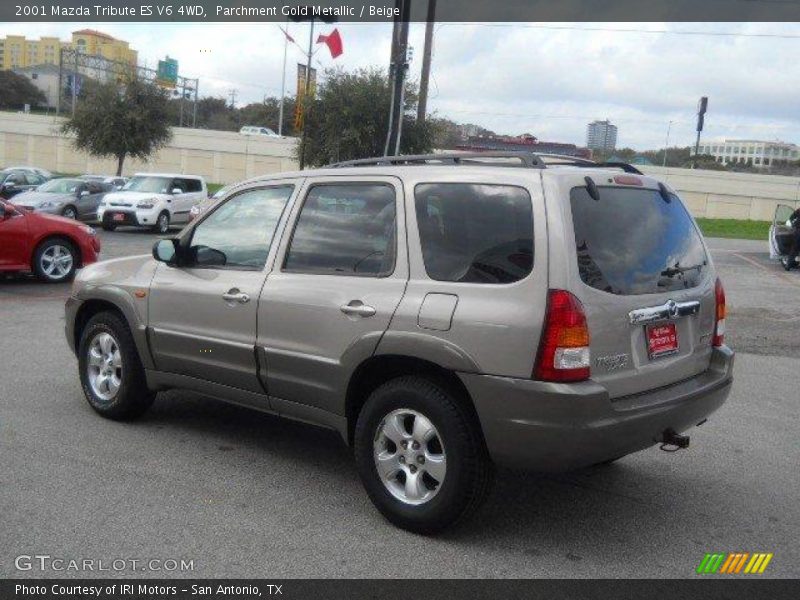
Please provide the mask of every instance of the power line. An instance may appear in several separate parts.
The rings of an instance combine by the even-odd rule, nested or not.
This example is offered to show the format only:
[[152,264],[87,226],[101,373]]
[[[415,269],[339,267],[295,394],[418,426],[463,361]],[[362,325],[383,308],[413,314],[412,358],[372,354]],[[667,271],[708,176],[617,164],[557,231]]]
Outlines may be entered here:
[[549,30],[562,30],[596,32],[630,33],[699,36],[724,37],[768,38],[779,39],[800,39],[800,34],[754,33],[701,31],[687,30],[649,29],[603,27],[581,27],[565,25],[554,25],[523,23],[444,23],[440,26],[470,26],[504,28],[519,28]]

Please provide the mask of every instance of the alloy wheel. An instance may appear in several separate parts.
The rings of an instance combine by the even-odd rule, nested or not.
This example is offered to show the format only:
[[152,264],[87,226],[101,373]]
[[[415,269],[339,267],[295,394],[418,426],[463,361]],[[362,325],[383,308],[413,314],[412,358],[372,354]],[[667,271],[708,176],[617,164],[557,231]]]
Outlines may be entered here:
[[42,271],[49,279],[56,280],[66,277],[71,271],[74,261],[72,253],[70,249],[60,244],[53,244],[46,249],[42,254],[40,260],[40,264]]
[[373,449],[375,466],[382,483],[395,498],[406,504],[419,505],[430,501],[440,490],[446,475],[446,459],[444,445],[439,432],[430,420],[420,412],[409,409],[399,409],[391,412],[380,422],[375,433]]
[[86,366],[88,382],[97,398],[104,401],[110,401],[115,397],[121,387],[123,368],[119,345],[112,335],[106,332],[100,332],[92,339],[88,347],[88,354]]

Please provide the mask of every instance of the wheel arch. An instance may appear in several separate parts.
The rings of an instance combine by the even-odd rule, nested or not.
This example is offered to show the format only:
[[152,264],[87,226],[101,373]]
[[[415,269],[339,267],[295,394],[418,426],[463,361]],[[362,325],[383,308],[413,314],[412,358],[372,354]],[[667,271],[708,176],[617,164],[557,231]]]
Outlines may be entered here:
[[75,352],[78,352],[81,334],[89,320],[99,312],[108,311],[118,314],[130,330],[138,352],[140,360],[145,368],[153,368],[153,363],[148,344],[146,327],[142,320],[137,314],[135,308],[130,305],[130,298],[126,299],[123,293],[115,293],[113,289],[107,288],[103,291],[95,290],[101,294],[90,298],[82,299],[72,320],[72,332]]
[[397,354],[372,355],[357,366],[348,382],[345,399],[345,414],[347,422],[347,443],[352,447],[355,427],[361,409],[372,391],[381,385],[395,378],[411,375],[430,380],[445,388],[466,410],[481,432],[480,421],[469,391],[455,372],[436,363],[422,358]]
[[83,267],[83,254],[79,242],[69,234],[61,232],[46,232],[36,240],[32,247],[32,250],[30,256],[30,266],[32,271],[35,271],[36,265],[35,266],[36,255],[42,245],[49,241],[59,239],[67,241],[73,248],[76,253],[77,264],[77,268]]

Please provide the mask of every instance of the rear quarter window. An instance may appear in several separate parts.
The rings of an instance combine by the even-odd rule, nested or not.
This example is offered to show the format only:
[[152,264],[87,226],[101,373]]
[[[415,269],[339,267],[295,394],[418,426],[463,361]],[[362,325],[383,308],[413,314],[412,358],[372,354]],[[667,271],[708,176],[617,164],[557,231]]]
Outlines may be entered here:
[[576,187],[569,192],[579,272],[582,281],[593,288],[617,295],[652,294],[696,287],[701,283],[708,269],[708,259],[699,234],[685,207],[677,196],[670,194],[671,202],[666,202],[657,190],[610,187],[599,187],[599,200],[593,200],[585,187]]
[[462,183],[425,183],[415,187],[415,205],[421,245],[426,272],[431,279],[450,282],[488,284],[506,284],[518,281],[530,274],[533,266],[533,221],[531,197],[525,189],[518,186]]

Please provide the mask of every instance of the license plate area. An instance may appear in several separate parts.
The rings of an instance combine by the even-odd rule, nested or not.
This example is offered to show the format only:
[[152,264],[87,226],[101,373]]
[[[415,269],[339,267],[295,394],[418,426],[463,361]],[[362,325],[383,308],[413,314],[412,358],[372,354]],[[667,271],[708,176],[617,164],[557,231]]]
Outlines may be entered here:
[[675,354],[679,351],[679,344],[676,324],[669,322],[649,325],[645,326],[648,355],[651,360]]
[[117,221],[121,222],[125,221],[125,214],[121,213],[115,213],[113,216],[113,221]]

